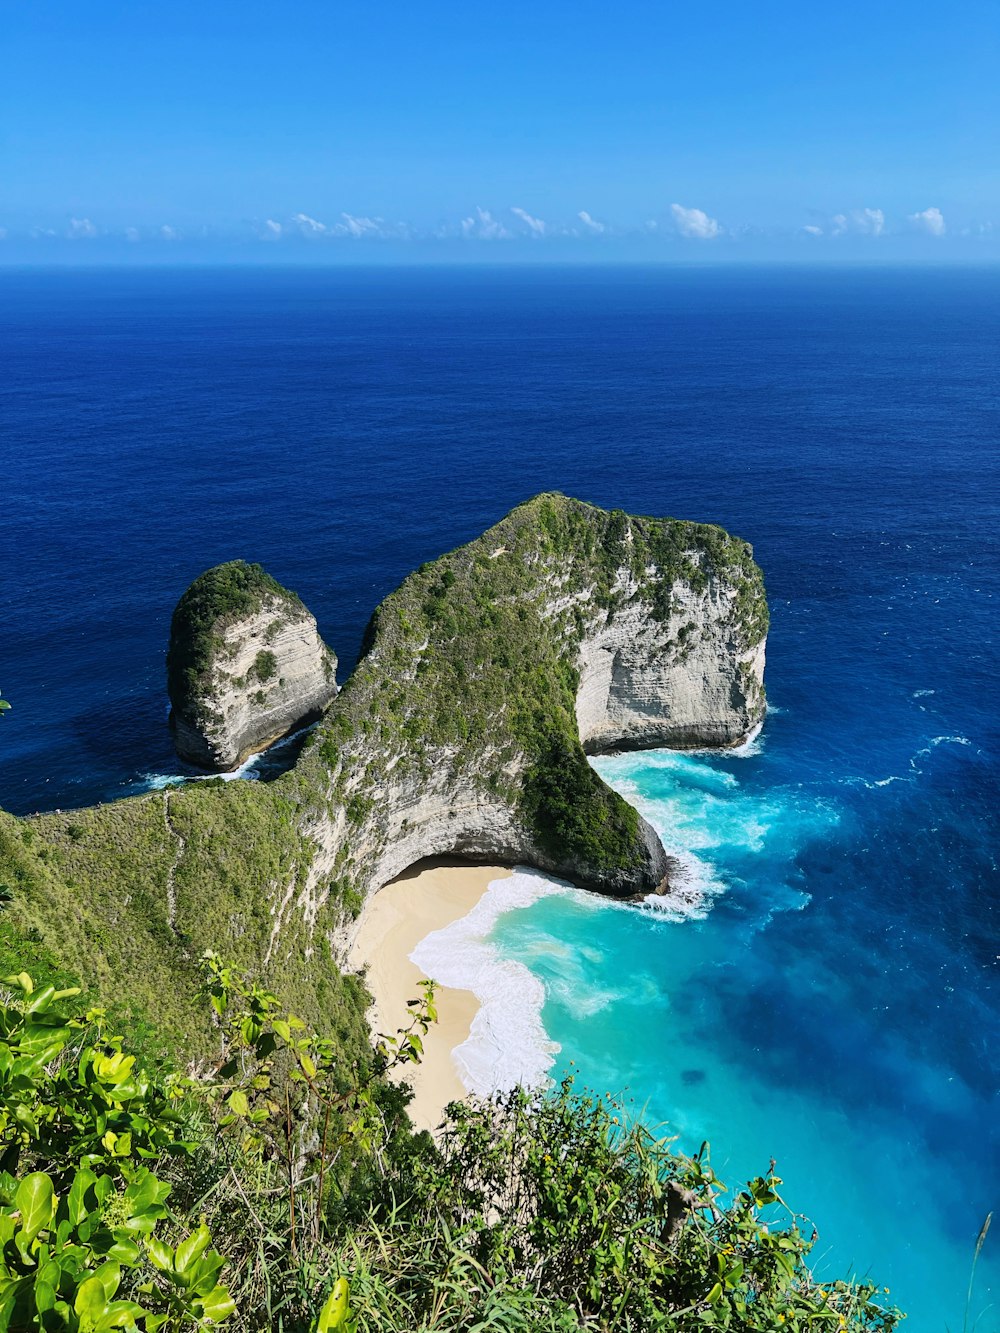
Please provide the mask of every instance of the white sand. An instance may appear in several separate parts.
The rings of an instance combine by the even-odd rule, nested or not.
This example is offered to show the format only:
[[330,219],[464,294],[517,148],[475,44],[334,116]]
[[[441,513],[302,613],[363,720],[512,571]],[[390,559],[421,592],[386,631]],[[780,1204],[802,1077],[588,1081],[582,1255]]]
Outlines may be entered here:
[[[452,861],[425,861],[385,886],[365,906],[348,964],[355,969],[367,966],[366,981],[375,1001],[368,1018],[377,1032],[392,1035],[411,1020],[406,1001],[419,997],[418,983],[426,976],[408,957],[424,937],[466,916],[478,902],[491,882],[510,877],[510,869],[493,866],[474,866]],[[480,1003],[470,991],[439,987],[435,998],[439,1018],[424,1039],[424,1056],[420,1064],[401,1066],[397,1076],[411,1084],[415,1093],[408,1112],[418,1129],[435,1129],[441,1121],[444,1106],[466,1095],[451,1053],[467,1038]]]

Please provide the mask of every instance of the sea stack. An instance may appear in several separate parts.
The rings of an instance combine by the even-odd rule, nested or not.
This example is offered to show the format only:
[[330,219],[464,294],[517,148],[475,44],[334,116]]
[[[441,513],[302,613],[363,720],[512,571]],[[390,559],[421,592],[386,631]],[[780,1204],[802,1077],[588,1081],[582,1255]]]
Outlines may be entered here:
[[318,635],[316,621],[297,595],[279,584],[260,565],[234,560],[210,569],[197,578],[182,596],[173,614],[167,664],[171,728],[177,753],[186,762],[214,772],[230,771],[289,732],[319,718],[336,693],[336,656]]

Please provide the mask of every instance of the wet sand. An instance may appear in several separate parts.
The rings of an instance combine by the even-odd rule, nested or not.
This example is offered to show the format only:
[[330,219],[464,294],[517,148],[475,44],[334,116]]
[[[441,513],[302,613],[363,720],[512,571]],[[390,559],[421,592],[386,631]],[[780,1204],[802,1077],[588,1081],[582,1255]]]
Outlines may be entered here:
[[[367,1017],[375,1031],[390,1035],[409,1022],[408,1000],[420,997],[418,984],[426,976],[408,957],[424,937],[469,914],[491,882],[511,876],[510,868],[467,864],[451,860],[424,861],[381,889],[366,905],[348,961],[352,969],[367,967],[366,982],[375,1002]],[[408,1111],[418,1129],[435,1129],[442,1120],[445,1105],[466,1095],[451,1053],[467,1038],[479,1005],[471,991],[439,987],[436,996],[438,1022],[432,1025],[424,1041],[424,1057],[419,1065],[401,1066],[397,1076],[411,1084],[415,1094]]]

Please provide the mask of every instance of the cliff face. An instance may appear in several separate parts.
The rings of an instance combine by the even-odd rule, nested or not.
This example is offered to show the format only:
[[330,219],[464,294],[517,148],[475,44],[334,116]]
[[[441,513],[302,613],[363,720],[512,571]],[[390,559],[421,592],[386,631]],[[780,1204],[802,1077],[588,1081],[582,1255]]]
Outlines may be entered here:
[[[329,706],[294,769],[271,783],[202,784],[9,826],[9,856],[0,845],[0,870],[19,888],[4,921],[58,951],[72,918],[75,965],[104,980],[133,979],[141,956],[154,1007],[176,991],[170,981],[208,946],[266,975],[280,970],[282,991],[305,1016],[324,1017],[355,1000],[340,973],[355,919],[366,897],[414,862],[441,853],[530,865],[618,897],[680,891],[655,831],[591,769],[584,751],[650,745],[736,745],[748,737],[764,717],[763,672],[767,617],[762,578],[747,544],[710,525],[631,517],[552,494],[520,506],[480,538],[416,571],[375,610],[357,670]],[[236,562],[196,579],[175,612],[168,667],[178,737],[189,719],[196,737],[187,752],[196,762],[229,767],[333,694],[332,661],[303,605],[258,568]]]
[[543,496],[518,508],[483,537],[412,574],[378,609],[370,626],[367,652],[326,720],[310,762],[323,765],[331,816],[311,830],[320,848],[312,872],[316,883],[346,875],[366,893],[424,856],[452,853],[533,865],[602,891],[625,897],[669,888],[668,864],[655,832],[590,770],[581,747],[737,745],[762,721],[765,706],[762,680],[767,613],[760,573],[746,544],[711,526],[607,513],[564,496]]
[[744,632],[739,615],[740,588],[726,573],[713,570],[696,586],[679,582],[673,590],[670,613],[664,621],[650,616],[641,596],[627,600],[614,616],[593,625],[578,647],[579,679],[576,708],[580,740],[590,754],[608,749],[730,747],[741,744],[762,718],[765,640]]
[[178,755],[188,762],[213,771],[229,771],[297,726],[316,720],[336,693],[336,657],[320,638],[314,618],[295,595],[279,585],[259,567],[235,561],[206,571],[184,594],[173,616],[168,657],[168,689],[171,700],[171,726]]

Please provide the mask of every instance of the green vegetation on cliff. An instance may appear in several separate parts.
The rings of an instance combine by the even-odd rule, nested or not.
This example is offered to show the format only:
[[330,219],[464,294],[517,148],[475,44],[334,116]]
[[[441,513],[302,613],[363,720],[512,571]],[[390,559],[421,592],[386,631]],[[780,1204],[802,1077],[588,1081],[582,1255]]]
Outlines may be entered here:
[[[642,843],[634,810],[595,776],[584,775],[585,758],[577,735],[575,651],[589,626],[633,604],[646,604],[663,623],[669,621],[678,584],[702,592],[716,575],[727,578],[738,592],[734,630],[747,651],[767,634],[768,615],[762,580],[748,544],[712,525],[627,516],[555,494],[541,496],[517,508],[480,538],[420,568],[380,605],[369,626],[363,658],[323,722],[318,759],[336,773],[334,796],[357,784],[359,757],[375,750],[387,757],[384,765],[367,760],[361,788],[374,799],[390,756],[395,779],[425,771],[435,750],[445,748],[455,769],[516,807],[544,847],[562,851],[563,871],[573,876],[573,863],[607,873],[641,860]],[[685,652],[683,627],[671,650],[679,657]],[[566,816],[564,795],[572,790],[573,817]]]
[[[273,785],[197,782],[102,806],[17,820],[0,812],[0,885],[7,902],[0,919],[0,959],[8,972],[43,966],[44,975],[86,980],[100,998],[128,996],[131,1019],[143,1022],[179,1057],[204,1055],[213,1045],[207,1014],[193,1000],[199,958],[204,949],[223,942],[232,958],[249,969],[282,977],[283,991],[308,1020],[322,1023],[352,1057],[367,1048],[366,994],[356,977],[340,973],[325,935],[315,939],[301,913],[276,913],[275,904],[305,879],[313,846],[297,829],[295,801]],[[334,920],[342,908],[334,897],[326,909]]]
[[[299,615],[306,610],[298,596],[282,586],[258,564],[236,560],[212,568],[195,580],[180,599],[173,616],[167,662],[168,693],[173,707],[184,715],[199,717],[202,708],[201,697],[223,642],[220,633],[227,625],[259,611],[267,599],[278,599]],[[258,661],[258,674],[261,680],[269,679]],[[273,669],[273,654],[261,653],[260,658],[270,658]]]

